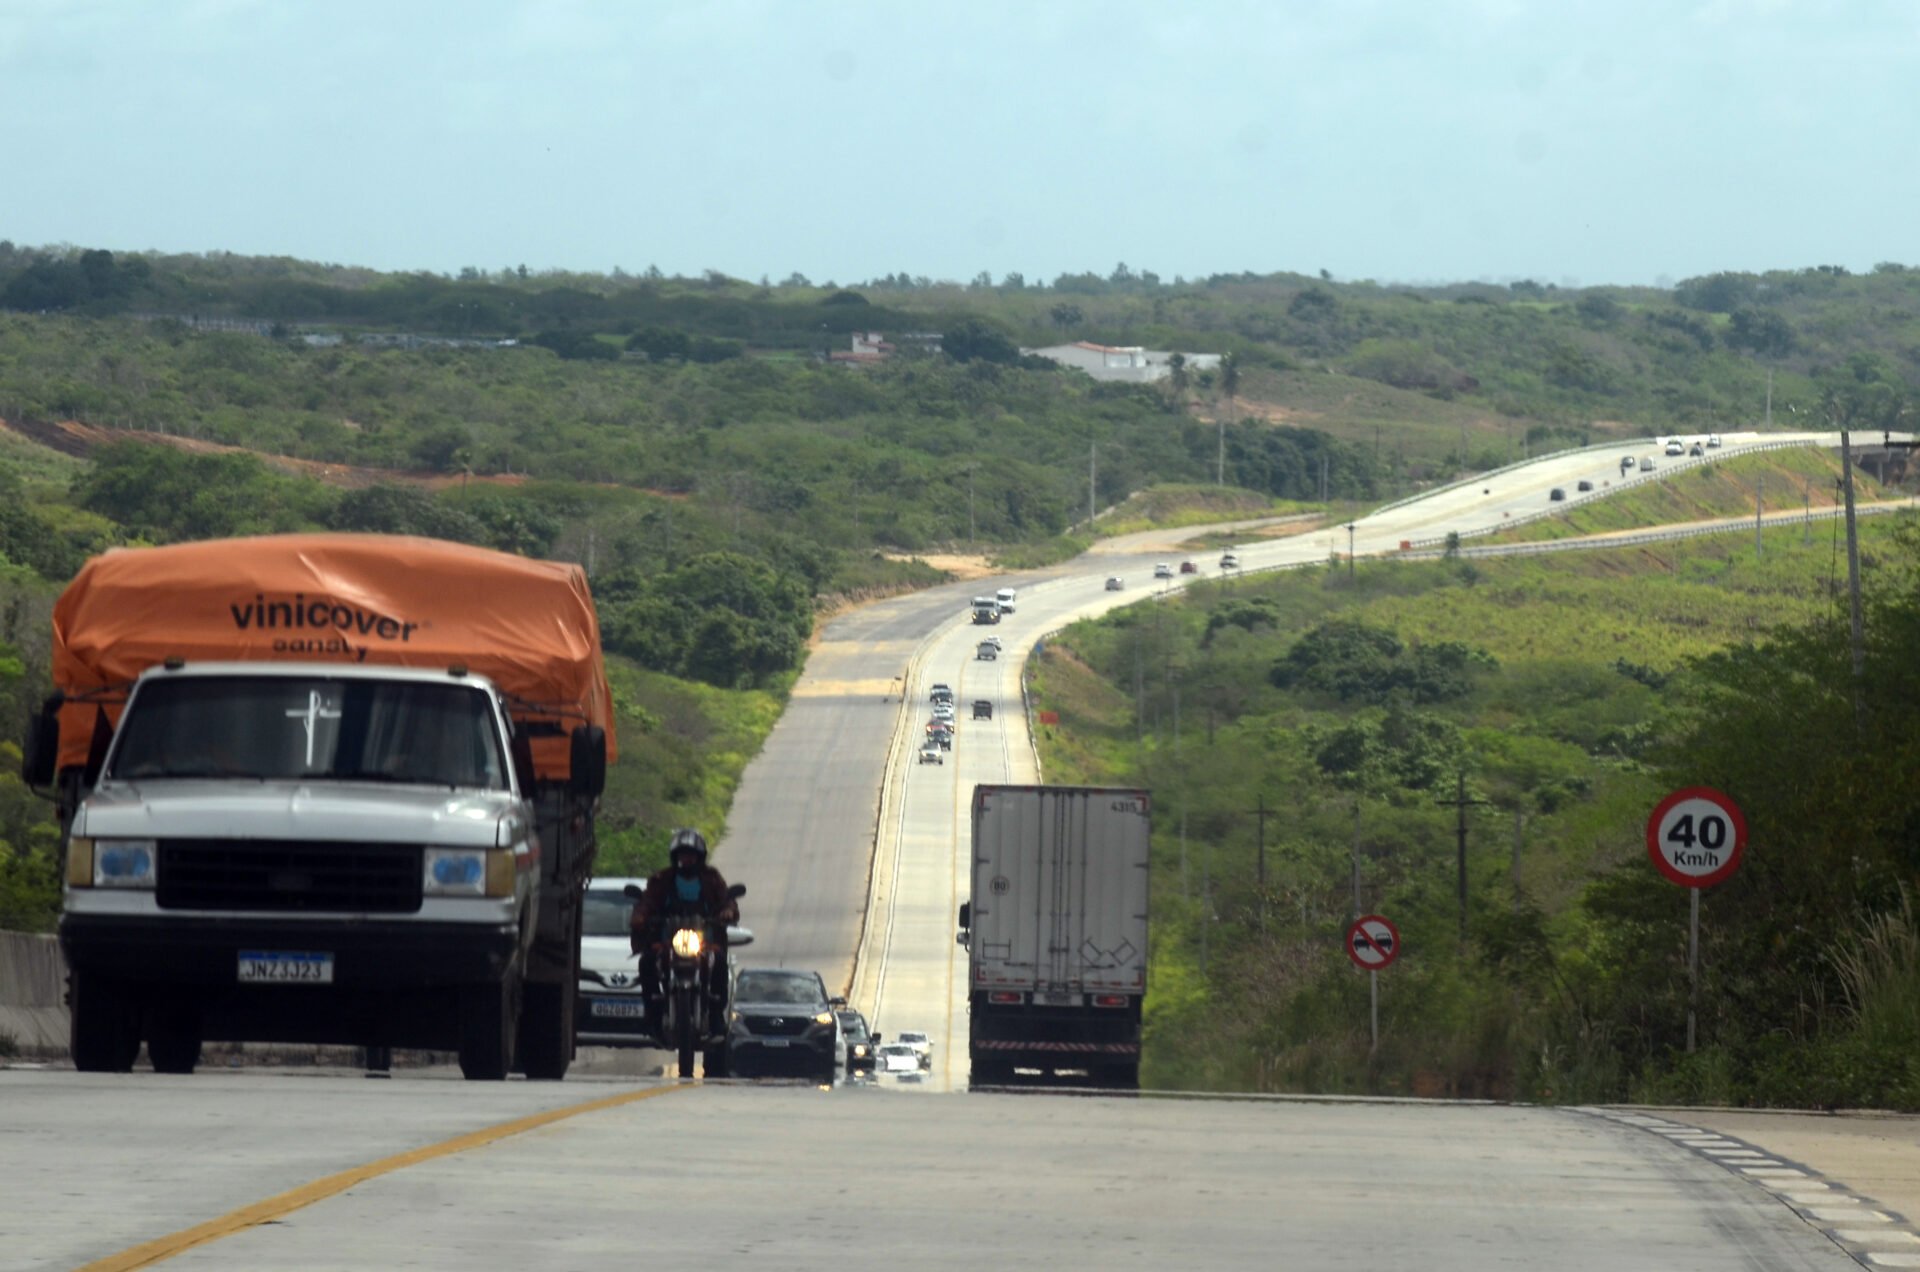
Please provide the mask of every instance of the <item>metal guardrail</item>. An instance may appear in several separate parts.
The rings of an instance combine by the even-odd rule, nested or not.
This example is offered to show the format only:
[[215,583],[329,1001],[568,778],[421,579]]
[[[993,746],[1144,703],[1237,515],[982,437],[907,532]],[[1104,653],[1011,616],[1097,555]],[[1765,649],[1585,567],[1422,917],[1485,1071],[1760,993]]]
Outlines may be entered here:
[[[1480,559],[1584,550],[1602,550],[1734,533],[1745,533],[1753,528],[1753,519],[1742,517],[1707,524],[1662,530],[1657,529],[1629,535],[1617,535],[1482,546],[1461,549],[1454,555],[1461,559]],[[1809,512],[1777,514],[1761,523],[1763,529],[1780,528],[1817,521],[1829,521],[1845,516],[1844,505]],[[1876,504],[1856,508],[1856,517],[1878,516],[1920,510],[1920,502],[1904,504]],[[1394,554],[1382,559],[1413,560],[1444,559],[1446,553],[1429,549]]]
[[[1462,540],[1500,533],[1568,512],[1587,503],[1615,495],[1628,488],[1649,482],[1663,481],[1679,474],[1724,459],[1775,450],[1802,448],[1823,449],[1820,443],[1803,439],[1765,442],[1712,451],[1700,456],[1681,457],[1649,473],[1637,474],[1636,479],[1619,485],[1600,488],[1522,516],[1508,519],[1487,527],[1457,532],[1458,539]],[[1416,551],[1447,542],[1447,534],[1410,540],[1411,550]]]
[[1610,441],[1569,448],[1519,460],[1495,469],[1462,477],[1450,482],[1414,493],[1374,509],[1369,515],[1374,515],[1401,507],[1423,499],[1536,464],[1577,454],[1649,444],[1658,444],[1659,438],[1618,438]]

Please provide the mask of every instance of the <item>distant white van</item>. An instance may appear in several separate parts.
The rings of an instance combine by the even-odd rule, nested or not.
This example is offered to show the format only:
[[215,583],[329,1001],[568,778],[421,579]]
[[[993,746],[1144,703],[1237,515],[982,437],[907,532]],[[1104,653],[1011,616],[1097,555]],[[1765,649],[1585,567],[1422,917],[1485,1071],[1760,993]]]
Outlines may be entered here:
[[1016,595],[1016,590],[1010,587],[998,589],[995,599],[1001,612],[1005,614],[1013,614]]

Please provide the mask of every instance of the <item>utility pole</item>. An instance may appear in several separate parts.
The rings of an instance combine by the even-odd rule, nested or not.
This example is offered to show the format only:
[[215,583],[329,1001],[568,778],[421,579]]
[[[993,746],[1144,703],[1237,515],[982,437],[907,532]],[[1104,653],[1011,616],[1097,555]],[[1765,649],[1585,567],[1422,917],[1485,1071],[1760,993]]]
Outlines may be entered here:
[[1470,806],[1486,804],[1490,801],[1479,799],[1470,800],[1465,796],[1464,770],[1457,775],[1456,799],[1435,801],[1441,806],[1453,806],[1457,813],[1456,835],[1457,839],[1457,879],[1459,940],[1463,948],[1467,940],[1468,901],[1467,848],[1468,829],[1465,810]]
[[1218,422],[1218,438],[1216,468],[1216,485],[1224,486],[1224,435],[1225,419],[1224,414]]
[[1096,457],[1097,443],[1090,442],[1089,465],[1089,506],[1088,527],[1091,534],[1096,510],[1096,489],[1097,461]]
[[1355,523],[1349,523],[1346,528],[1349,532],[1349,548],[1348,559],[1350,584],[1355,579],[1355,539],[1356,527]]
[[1257,883],[1264,889],[1266,879],[1265,826],[1269,817],[1279,816],[1280,809],[1267,809],[1263,795],[1259,798],[1257,810],[1249,810],[1258,818],[1257,861]]
[[1772,405],[1773,369],[1770,365],[1767,369],[1765,414],[1766,427],[1770,430],[1772,419],[1771,409]]
[[1850,602],[1851,658],[1857,720],[1862,710],[1861,685],[1864,668],[1864,638],[1852,456],[1849,430],[1842,428],[1841,439]]
[[1756,499],[1755,532],[1756,562],[1762,558],[1762,544],[1763,509],[1764,493],[1764,474],[1757,478]]
[[967,470],[969,485],[969,545],[972,546],[976,537],[975,505],[975,474],[978,464],[970,464]]
[[1361,884],[1361,844],[1362,804],[1357,794],[1354,803],[1354,829],[1352,845],[1352,918],[1357,921],[1365,911],[1362,907]]

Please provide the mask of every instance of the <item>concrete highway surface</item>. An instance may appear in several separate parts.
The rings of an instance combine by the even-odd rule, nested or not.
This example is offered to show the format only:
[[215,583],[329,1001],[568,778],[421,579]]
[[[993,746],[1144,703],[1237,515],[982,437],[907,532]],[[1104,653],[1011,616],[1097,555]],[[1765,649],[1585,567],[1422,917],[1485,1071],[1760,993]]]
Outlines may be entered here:
[[[1165,1099],[981,1093],[943,1099],[910,1096],[967,1089],[964,953],[954,942],[956,907],[966,896],[968,798],[974,783],[1037,780],[1019,692],[1020,666],[1038,636],[1078,617],[1150,597],[1154,561],[1179,562],[1165,534],[1147,534],[1046,572],[946,586],[864,607],[827,624],[784,716],[747,772],[715,861],[748,890],[743,916],[758,938],[744,962],[819,969],[888,1035],[919,1028],[935,1039],[935,1068],[922,1079],[847,1080],[831,1088],[604,1076],[606,1053],[588,1054],[567,1083],[461,1083],[449,1070],[398,1070],[389,1082],[340,1071],[206,1070],[192,1077],[82,1075],[56,1068],[0,1070],[0,1268],[581,1268],[684,1265],[1328,1268],[1785,1269],[1920,1265],[1920,1240],[1883,1201],[1851,1193],[1813,1118],[1794,1128],[1799,1152],[1770,1148],[1767,1128],[1727,1131],[1586,1111],[1414,1102]],[[1352,537],[1360,552],[1391,552],[1404,539],[1492,525],[1544,505],[1547,490],[1611,471],[1638,444],[1546,460],[1360,519]],[[1344,526],[1241,547],[1243,570],[1319,562],[1348,545]],[[916,762],[933,682],[952,685],[960,716],[953,748],[938,765]],[[968,622],[967,599],[1005,584],[1020,588],[1015,613],[991,630]],[[973,658],[986,630],[1002,637],[1002,659]],[[1876,1160],[1920,1163],[1920,1146],[1895,1147]],[[993,703],[992,720],[971,719],[975,699]],[[1217,579],[1217,553],[1193,558]]]

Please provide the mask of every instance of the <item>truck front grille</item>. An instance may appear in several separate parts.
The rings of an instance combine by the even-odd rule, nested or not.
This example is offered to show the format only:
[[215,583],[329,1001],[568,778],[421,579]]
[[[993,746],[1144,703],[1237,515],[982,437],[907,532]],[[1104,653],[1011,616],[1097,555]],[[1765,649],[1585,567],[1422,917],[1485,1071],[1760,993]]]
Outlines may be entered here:
[[410,913],[421,905],[423,848],[413,845],[312,841],[164,840],[159,843],[157,905],[164,909],[315,911],[365,913]]

